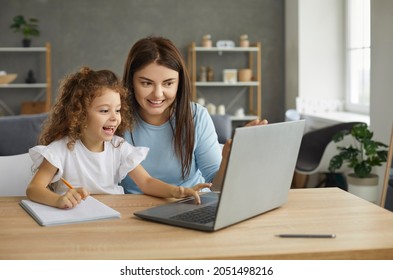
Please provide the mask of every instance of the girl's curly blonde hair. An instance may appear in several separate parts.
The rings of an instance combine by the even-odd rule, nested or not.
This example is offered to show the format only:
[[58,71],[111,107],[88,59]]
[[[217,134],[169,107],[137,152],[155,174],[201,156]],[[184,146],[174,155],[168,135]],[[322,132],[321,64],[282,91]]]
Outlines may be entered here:
[[118,127],[115,134],[119,136],[123,136],[125,131],[132,129],[132,121],[128,97],[128,91],[121,83],[115,74],[109,70],[103,70],[95,71],[87,67],[83,67],[76,73],[66,76],[61,83],[56,101],[52,108],[47,120],[45,121],[39,141],[40,145],[47,145],[56,140],[59,140],[67,136],[69,140],[67,147],[71,150],[77,140],[81,138],[82,129],[87,123],[87,110],[95,98],[101,95],[104,89],[109,89],[119,93],[121,102],[121,107],[120,112],[122,121]]

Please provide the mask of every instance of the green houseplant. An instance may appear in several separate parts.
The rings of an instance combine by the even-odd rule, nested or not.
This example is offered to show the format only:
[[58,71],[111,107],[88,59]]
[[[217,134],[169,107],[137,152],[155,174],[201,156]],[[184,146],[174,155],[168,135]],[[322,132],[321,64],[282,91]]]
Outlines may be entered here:
[[23,36],[23,46],[25,47],[29,47],[31,43],[31,37],[40,35],[40,32],[38,28],[38,19],[33,18],[27,19],[25,19],[25,17],[21,15],[18,15],[13,18],[13,22],[10,26],[10,28],[14,30],[14,32],[21,32]]
[[373,141],[373,132],[371,132],[366,124],[363,123],[354,125],[350,131],[341,131],[333,136],[333,141],[336,143],[343,141],[344,137],[349,136],[353,141],[351,145],[345,146],[337,146],[339,153],[332,157],[329,163],[329,171],[333,173],[340,168],[345,163],[354,172],[347,174],[348,191],[374,202],[376,199],[376,188],[371,189],[365,187],[378,185],[378,176],[372,173],[373,167],[382,165],[387,159],[387,145],[378,141]]

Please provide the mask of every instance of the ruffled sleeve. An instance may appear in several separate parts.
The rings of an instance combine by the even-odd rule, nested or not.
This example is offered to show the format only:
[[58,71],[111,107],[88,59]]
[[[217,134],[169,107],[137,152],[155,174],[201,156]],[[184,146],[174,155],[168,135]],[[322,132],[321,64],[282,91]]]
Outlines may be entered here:
[[53,145],[46,146],[42,145],[38,145],[28,150],[31,158],[33,162],[33,167],[35,171],[37,170],[42,163],[44,159],[44,158],[54,166],[58,168],[58,172],[57,172],[52,180],[52,183],[57,181],[62,177],[63,171],[63,167],[61,163],[61,160],[59,156],[59,152],[55,153],[56,149],[51,146]]
[[127,142],[124,142],[122,146],[122,154],[120,166],[119,171],[119,176],[121,180],[125,178],[127,174],[138,166],[146,157],[148,153],[149,149],[150,148],[144,147],[136,147],[132,145]]

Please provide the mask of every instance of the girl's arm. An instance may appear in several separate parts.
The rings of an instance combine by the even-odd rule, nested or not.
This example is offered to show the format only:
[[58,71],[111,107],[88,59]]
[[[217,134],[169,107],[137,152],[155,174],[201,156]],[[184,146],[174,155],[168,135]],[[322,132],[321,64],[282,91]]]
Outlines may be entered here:
[[34,175],[26,190],[27,197],[31,200],[34,201],[51,206],[59,208],[72,208],[81,202],[81,200],[88,196],[88,192],[83,188],[75,188],[68,191],[63,195],[56,194],[46,187],[51,183],[53,177],[57,173],[57,168],[55,167],[45,159],[44,159],[38,170]]
[[185,188],[181,186],[180,187],[169,184],[150,176],[148,172],[139,164],[137,167],[128,173],[128,174],[138,186],[142,191],[143,193],[154,196],[166,198],[181,198],[190,196],[194,196],[196,200],[197,204],[200,204],[200,198],[198,193],[201,189],[211,187],[211,183],[204,183],[198,184],[191,188]]

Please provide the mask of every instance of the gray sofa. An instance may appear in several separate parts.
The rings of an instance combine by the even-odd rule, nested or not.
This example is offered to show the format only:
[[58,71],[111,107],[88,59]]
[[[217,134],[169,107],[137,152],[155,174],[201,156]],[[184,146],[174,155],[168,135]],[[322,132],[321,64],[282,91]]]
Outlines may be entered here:
[[[42,113],[40,114],[9,116],[0,117],[0,156],[4,156],[22,154],[28,152],[28,149],[38,144],[38,138],[41,131],[43,121],[47,118],[48,114],[46,113]],[[213,115],[212,119],[215,126],[219,142],[223,145],[226,140],[230,138],[232,134],[232,123],[229,115]]]
[[48,117],[47,113],[43,113],[39,114],[10,116],[0,117],[0,156],[6,156],[27,153],[29,148],[30,148],[38,144],[38,138],[41,131],[43,121]]
[[232,123],[231,119],[229,115],[211,115],[218,137],[218,140],[220,144],[225,144],[226,140],[230,139],[232,136]]

